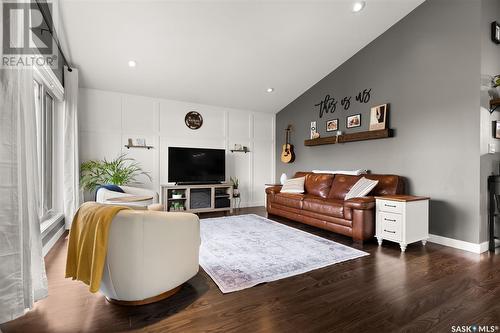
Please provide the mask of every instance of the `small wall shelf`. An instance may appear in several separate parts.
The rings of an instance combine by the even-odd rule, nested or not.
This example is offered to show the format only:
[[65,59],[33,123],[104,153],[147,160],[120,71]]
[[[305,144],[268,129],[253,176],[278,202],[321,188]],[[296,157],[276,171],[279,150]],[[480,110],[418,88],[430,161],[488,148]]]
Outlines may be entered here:
[[315,139],[308,139],[304,141],[304,146],[313,146],[331,144],[351,142],[369,140],[388,138],[393,136],[393,132],[392,129],[383,129],[385,130],[368,131],[352,133],[342,134],[344,135],[335,136],[323,137]]
[[127,149],[136,148],[149,149],[147,150],[152,149],[155,147],[151,146],[140,146],[128,145],[123,146],[127,148]]
[[247,152],[251,152],[247,149],[242,149],[240,150],[229,150],[233,153],[238,152],[244,152],[246,154]]
[[498,107],[500,107],[500,99],[492,99],[494,100],[490,100],[490,108],[489,110],[490,114],[497,110]]

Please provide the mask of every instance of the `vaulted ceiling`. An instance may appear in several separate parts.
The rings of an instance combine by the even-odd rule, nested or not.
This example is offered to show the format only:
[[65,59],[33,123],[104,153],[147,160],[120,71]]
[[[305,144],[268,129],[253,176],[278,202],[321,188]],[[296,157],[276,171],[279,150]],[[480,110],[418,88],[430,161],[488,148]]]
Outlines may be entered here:
[[[72,64],[80,69],[81,86],[91,88],[265,112],[277,112],[380,35],[425,0],[367,0],[365,9],[358,13],[352,13],[352,0],[248,1],[116,1],[60,1],[60,9],[65,46]],[[136,60],[137,66],[131,69],[127,64],[129,60]],[[275,89],[271,94],[265,91],[270,87]]]

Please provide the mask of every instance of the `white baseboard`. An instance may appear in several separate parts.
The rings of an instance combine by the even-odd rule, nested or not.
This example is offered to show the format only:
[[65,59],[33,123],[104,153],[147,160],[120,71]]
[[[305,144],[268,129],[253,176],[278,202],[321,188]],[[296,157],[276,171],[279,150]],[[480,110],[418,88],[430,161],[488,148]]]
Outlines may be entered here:
[[61,236],[65,231],[66,230],[64,225],[62,225],[59,229],[52,237],[43,247],[42,250],[43,256],[45,256],[59,239]]
[[[241,201],[240,208],[255,207],[265,206],[265,202],[242,202]],[[233,206],[233,208],[238,208],[234,206]]]
[[477,253],[482,253],[488,251],[488,242],[479,243],[479,244],[467,242],[460,240],[445,237],[431,234],[430,233],[428,241],[434,243],[463,250],[470,252]]

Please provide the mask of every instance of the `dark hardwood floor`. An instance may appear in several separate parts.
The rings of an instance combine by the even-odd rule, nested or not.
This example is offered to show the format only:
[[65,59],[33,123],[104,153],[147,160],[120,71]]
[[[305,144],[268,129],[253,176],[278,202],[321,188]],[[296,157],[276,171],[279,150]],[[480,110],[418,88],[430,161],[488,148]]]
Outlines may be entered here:
[[[409,245],[406,254],[401,254],[398,245],[387,242],[380,248],[375,242],[354,245],[349,238],[274,217],[277,221],[368,252],[368,256],[241,291],[223,295],[215,284],[201,268],[199,273],[184,285],[180,292],[171,298],[154,304],[137,307],[124,307],[108,303],[101,294],[91,294],[84,284],[64,278],[67,239],[63,237],[46,257],[49,286],[49,297],[37,303],[34,309],[21,318],[0,326],[3,333],[26,332],[110,332],[131,331],[154,332],[451,332],[452,325],[479,325],[500,326],[500,256],[488,254],[478,255],[429,243],[424,248],[420,243]],[[265,216],[265,208],[240,209],[240,214],[254,213]]]

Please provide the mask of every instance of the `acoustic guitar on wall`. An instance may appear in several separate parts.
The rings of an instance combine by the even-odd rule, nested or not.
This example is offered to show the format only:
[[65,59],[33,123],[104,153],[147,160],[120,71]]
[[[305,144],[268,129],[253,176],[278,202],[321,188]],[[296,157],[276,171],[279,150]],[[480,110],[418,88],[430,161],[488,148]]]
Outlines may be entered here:
[[293,146],[289,141],[289,134],[291,129],[291,125],[289,125],[285,130],[286,134],[285,139],[285,143],[282,147],[281,160],[284,163],[292,163],[295,159],[294,147]]

